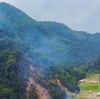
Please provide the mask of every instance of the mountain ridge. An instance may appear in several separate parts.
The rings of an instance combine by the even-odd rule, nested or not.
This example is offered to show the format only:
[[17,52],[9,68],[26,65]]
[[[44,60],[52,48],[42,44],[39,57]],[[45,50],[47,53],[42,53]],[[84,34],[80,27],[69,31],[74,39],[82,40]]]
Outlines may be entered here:
[[[0,19],[0,23],[1,29],[7,30],[13,33],[14,33],[16,39],[19,39],[18,43],[19,42],[20,42],[28,47],[27,53],[28,51],[28,57],[32,57],[30,58],[33,59],[33,63],[36,65],[38,65],[42,64],[42,66],[49,66],[53,64],[57,65],[55,64],[66,66],[67,64],[80,63],[83,61],[84,62],[89,59],[95,56],[96,56],[97,50],[99,55],[99,49],[98,49],[92,46],[93,45],[95,46],[100,45],[99,42],[99,38],[96,41],[94,36],[97,35],[97,34],[89,34],[85,32],[85,33],[83,32],[75,31],[71,29],[65,25],[60,23],[54,22],[40,22],[36,21],[18,9],[8,4],[4,3],[0,3],[0,10],[1,11],[0,15],[5,18],[4,19],[2,18]],[[90,49],[90,51],[88,50],[87,49],[87,46],[91,46],[95,51],[96,49],[95,53],[94,51]],[[87,54],[86,55],[86,49],[89,54],[90,52],[92,53],[90,57],[88,54]],[[6,16],[2,16],[3,13]],[[99,34],[95,37],[99,37]],[[25,50],[27,49],[23,47],[22,49],[26,49]],[[80,50],[83,49],[85,50],[85,51]],[[87,60],[85,56],[87,55]],[[45,65],[44,63],[45,60]],[[84,44],[85,42],[85,46]],[[82,45],[83,43],[83,47]],[[22,47],[21,45],[20,47]],[[33,57],[32,55],[33,53]],[[37,56],[38,54],[38,58]]]

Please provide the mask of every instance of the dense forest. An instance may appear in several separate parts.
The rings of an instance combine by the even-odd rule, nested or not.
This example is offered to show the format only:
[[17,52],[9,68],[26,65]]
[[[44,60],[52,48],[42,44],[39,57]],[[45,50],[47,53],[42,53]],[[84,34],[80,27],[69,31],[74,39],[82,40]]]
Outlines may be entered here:
[[[22,76],[25,73],[22,73],[23,69],[22,65],[24,65],[24,66],[26,65],[19,62],[21,57],[21,52],[14,48],[13,42],[9,41],[11,40],[0,40],[0,44],[1,44],[2,41],[5,42],[5,46],[0,45],[0,93],[0,99],[25,99],[25,86],[26,86],[24,82],[22,81],[24,80]],[[99,73],[100,71],[100,66],[99,68],[100,62],[100,58],[99,56],[95,58],[86,63],[86,65],[78,66],[70,67],[72,66],[62,67],[60,66],[50,67],[47,73],[45,74],[48,76],[41,77],[37,77],[37,79],[40,84],[48,89],[50,94],[51,95],[53,99],[65,99],[66,95],[64,91],[57,83],[56,79],[59,79],[63,85],[64,86],[70,90],[72,92],[76,92],[77,94],[80,90],[78,86],[78,82],[79,80],[84,78],[88,76],[93,73]],[[33,85],[30,88],[30,94],[29,99],[38,99],[36,95],[35,89]],[[46,83],[43,82],[46,81]]]
[[[18,46],[17,42],[15,45],[16,40],[13,40],[13,37],[8,37],[9,34],[5,36],[4,33],[8,33],[10,32],[6,31],[1,30],[0,33],[1,36],[0,41],[0,93],[0,99],[15,99],[19,98],[21,99],[25,99],[25,87],[27,86],[25,80],[24,82],[25,69],[27,68],[26,63],[25,65],[26,59],[23,57],[26,57],[26,53],[23,53],[20,48],[19,50],[17,47]],[[83,78],[87,77],[92,74],[99,73],[100,71],[100,56],[98,56],[90,60],[83,65],[74,66],[69,66],[67,65],[64,67],[57,65],[49,67],[45,73],[41,72],[44,75],[38,75],[36,76],[36,80],[44,87],[48,89],[49,93],[53,99],[65,99],[66,95],[65,91],[58,85],[57,80],[58,79],[61,81],[62,85],[68,89],[70,91],[77,94],[80,90],[78,84],[79,80],[83,79]],[[31,85],[29,93],[29,99],[38,99],[34,85]],[[44,71],[44,68],[43,69]]]
[[[25,99],[25,94],[24,96],[25,90],[25,85],[23,81],[22,64],[19,63],[19,59],[20,59],[21,52],[14,48],[14,42],[13,42],[9,39],[0,38],[0,99]],[[0,33],[1,35],[1,31]]]

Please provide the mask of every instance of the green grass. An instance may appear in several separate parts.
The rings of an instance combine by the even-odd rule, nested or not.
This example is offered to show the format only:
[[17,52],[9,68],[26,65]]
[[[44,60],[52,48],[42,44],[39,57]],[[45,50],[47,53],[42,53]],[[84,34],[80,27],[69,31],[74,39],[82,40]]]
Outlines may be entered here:
[[98,83],[90,83],[86,85],[84,89],[85,90],[90,90],[95,91],[93,90],[98,90]]
[[94,91],[98,90],[98,83],[87,83],[85,82],[84,84],[84,82],[80,84],[81,91],[82,90],[90,90]]

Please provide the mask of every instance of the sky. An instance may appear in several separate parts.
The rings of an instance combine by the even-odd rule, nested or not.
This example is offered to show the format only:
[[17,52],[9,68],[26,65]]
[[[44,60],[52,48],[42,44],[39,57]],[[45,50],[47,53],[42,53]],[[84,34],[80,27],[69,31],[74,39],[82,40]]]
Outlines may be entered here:
[[26,13],[31,17],[36,20],[39,21],[54,21],[62,23],[66,25],[70,28],[74,30],[81,31],[85,31],[89,33],[94,33],[99,32],[100,34],[100,0],[0,0],[0,2],[6,2],[12,5],[13,5]]

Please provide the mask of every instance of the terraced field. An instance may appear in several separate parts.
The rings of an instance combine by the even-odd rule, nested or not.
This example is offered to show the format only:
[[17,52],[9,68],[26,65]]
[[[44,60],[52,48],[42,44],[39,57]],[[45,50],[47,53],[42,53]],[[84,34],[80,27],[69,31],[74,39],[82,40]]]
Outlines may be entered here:
[[81,80],[80,79],[79,85],[81,90],[80,93],[73,99],[100,99],[100,74],[96,74],[96,75],[91,76],[88,78]]

